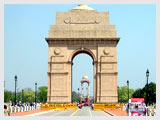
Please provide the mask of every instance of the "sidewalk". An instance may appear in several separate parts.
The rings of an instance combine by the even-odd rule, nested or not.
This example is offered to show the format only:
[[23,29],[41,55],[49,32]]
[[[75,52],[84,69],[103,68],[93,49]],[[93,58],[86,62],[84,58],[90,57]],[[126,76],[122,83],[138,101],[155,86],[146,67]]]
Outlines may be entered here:
[[108,113],[113,116],[128,116],[127,112],[123,110],[117,109],[105,109],[104,112]]
[[23,116],[33,114],[42,112],[47,111],[49,110],[44,110],[38,109],[40,110],[32,110],[24,112],[21,112],[11,113],[10,116]]

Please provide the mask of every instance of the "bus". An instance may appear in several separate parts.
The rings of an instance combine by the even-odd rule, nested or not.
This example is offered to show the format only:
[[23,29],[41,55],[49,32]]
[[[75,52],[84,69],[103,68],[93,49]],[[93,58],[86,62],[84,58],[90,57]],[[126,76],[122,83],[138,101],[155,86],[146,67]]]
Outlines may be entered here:
[[144,98],[132,98],[130,99],[129,100],[129,116],[145,116],[146,114],[146,107]]

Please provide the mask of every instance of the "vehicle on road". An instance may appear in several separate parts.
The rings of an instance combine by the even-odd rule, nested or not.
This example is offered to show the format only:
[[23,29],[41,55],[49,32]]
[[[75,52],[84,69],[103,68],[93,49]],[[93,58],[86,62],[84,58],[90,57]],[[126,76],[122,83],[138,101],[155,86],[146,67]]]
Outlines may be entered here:
[[145,102],[144,98],[131,98],[129,101],[129,116],[145,116],[146,114],[146,106],[144,102]]
[[81,104],[83,103],[79,103],[78,105],[78,109],[79,107],[81,109],[83,105]]

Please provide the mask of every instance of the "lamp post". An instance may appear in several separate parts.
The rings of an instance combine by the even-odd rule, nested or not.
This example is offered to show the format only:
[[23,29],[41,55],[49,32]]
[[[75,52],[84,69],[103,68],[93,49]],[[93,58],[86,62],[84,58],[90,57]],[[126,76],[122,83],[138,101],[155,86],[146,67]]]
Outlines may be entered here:
[[15,75],[15,106],[16,104],[16,87],[17,79],[17,75]]
[[77,91],[78,89],[78,102],[79,100],[79,91],[80,89],[78,87]]
[[4,91],[5,89],[5,79],[4,81]]
[[128,116],[129,114],[129,80],[127,80],[128,92]]
[[119,102],[119,86],[117,87],[118,97],[118,104]]
[[148,101],[149,103],[148,99],[149,95],[148,97],[148,80],[149,74],[149,70],[147,68],[146,75],[147,79],[147,83],[146,88],[147,86],[146,93],[146,106],[148,106]]
[[22,104],[24,101],[24,90],[22,88]]
[[35,83],[35,103],[36,105],[36,101],[37,89],[37,83]]

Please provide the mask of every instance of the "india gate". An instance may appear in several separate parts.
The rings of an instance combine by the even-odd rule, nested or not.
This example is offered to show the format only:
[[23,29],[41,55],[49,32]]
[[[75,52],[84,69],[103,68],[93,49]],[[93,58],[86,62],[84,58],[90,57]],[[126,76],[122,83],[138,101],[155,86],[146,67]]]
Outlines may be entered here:
[[56,12],[56,25],[50,25],[49,34],[46,40],[48,44],[49,53],[48,54],[48,89],[47,102],[72,102],[72,65],[73,58],[77,55],[81,53],[85,53],[92,57],[93,61],[94,73],[94,102],[106,102],[113,103],[118,102],[117,85],[117,74],[118,76],[117,67],[117,45],[120,39],[121,38],[117,38],[115,25],[109,25],[109,12],[99,12],[90,7],[86,5],[78,5],[78,6],[66,12]]

